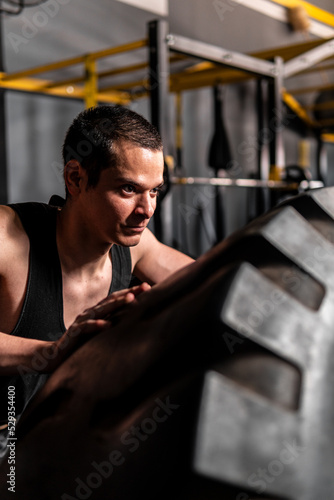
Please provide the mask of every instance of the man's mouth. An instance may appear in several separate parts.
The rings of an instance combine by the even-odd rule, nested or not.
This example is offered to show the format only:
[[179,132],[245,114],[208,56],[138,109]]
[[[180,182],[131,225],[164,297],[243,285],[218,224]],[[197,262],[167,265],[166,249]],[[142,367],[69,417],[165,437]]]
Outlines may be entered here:
[[143,232],[143,231],[146,227],[146,225],[127,225],[126,228],[133,232],[139,233]]

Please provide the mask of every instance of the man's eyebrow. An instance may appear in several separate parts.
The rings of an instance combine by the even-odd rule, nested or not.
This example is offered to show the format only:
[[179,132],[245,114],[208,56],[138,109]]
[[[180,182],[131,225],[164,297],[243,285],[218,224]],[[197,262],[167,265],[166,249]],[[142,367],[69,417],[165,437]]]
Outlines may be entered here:
[[[145,186],[142,184],[137,182],[130,178],[119,176],[121,177],[116,178],[116,181],[121,184],[129,184],[133,185],[137,187],[143,188]],[[165,183],[164,179],[160,184],[155,187],[157,188],[161,188]]]

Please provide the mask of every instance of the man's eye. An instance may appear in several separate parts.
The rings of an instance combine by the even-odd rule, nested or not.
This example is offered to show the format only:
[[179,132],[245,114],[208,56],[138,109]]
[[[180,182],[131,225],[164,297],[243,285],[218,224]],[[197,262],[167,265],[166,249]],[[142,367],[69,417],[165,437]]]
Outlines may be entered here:
[[133,186],[131,185],[124,185],[122,188],[122,189],[125,193],[130,194],[134,192],[135,190]]
[[157,196],[159,195],[162,190],[162,187],[156,187],[158,188],[154,188],[151,190],[152,194],[156,195]]

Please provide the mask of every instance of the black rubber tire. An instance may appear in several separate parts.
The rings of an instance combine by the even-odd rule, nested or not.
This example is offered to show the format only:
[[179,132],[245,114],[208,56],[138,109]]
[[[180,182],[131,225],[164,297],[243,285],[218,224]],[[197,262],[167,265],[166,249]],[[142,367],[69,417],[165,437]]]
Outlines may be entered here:
[[[189,267],[154,289],[131,307],[112,330],[98,335],[81,347],[53,374],[19,423],[15,448],[16,494],[26,500],[89,498],[93,500],[157,499],[198,500],[247,500],[255,498],[277,498],[295,500],[334,499],[334,440],[333,436],[334,404],[332,395],[334,380],[334,188],[323,188],[292,198],[256,220],[215,247]],[[0,469],[0,495],[2,499],[13,498],[7,487],[9,461],[4,461]]]

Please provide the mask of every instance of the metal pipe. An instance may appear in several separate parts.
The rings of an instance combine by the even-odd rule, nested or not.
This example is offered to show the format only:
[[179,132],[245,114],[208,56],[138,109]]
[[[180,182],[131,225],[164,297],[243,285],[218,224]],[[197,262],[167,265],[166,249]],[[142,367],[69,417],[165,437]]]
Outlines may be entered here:
[[298,190],[299,188],[303,190],[323,187],[323,183],[320,181],[309,181],[305,180],[300,183],[289,183],[284,181],[272,180],[246,179],[237,178],[239,179],[208,177],[182,177],[172,176],[170,180],[173,185],[206,185],[230,187],[260,188],[262,188],[285,190]]

